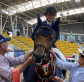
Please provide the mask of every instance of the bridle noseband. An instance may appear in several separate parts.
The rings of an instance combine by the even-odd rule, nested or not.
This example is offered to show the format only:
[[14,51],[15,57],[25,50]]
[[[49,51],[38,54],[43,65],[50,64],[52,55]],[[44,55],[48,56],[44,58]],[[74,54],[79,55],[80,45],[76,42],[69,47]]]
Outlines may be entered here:
[[45,52],[43,53],[48,53],[48,51],[46,47],[44,47],[46,46],[42,44],[38,44],[37,46],[34,46],[34,51],[38,46],[42,47],[46,48],[45,49]]

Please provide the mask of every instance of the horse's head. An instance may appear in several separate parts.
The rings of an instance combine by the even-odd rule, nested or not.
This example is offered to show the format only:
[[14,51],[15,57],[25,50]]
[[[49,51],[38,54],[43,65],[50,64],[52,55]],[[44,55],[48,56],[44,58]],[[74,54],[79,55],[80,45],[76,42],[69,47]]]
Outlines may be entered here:
[[[33,58],[35,63],[41,63],[41,62],[44,63],[45,62],[46,64],[50,59],[49,51],[52,45],[55,41],[55,35],[56,35],[54,30],[46,26],[42,26],[40,27],[39,27],[38,31],[36,33],[34,44],[34,53]],[[43,62],[42,62],[42,61],[43,61]]]
[[41,63],[43,59],[44,60],[48,60],[49,62],[50,58],[50,55],[47,54],[49,54],[49,50],[54,42],[56,37],[54,36],[56,35],[55,32],[57,31],[55,31],[59,24],[60,18],[58,18],[52,26],[41,21],[43,20],[40,19],[40,15],[38,13],[38,23],[36,29],[38,29],[36,33],[36,34],[34,42],[34,53],[33,58],[36,64],[37,63]]

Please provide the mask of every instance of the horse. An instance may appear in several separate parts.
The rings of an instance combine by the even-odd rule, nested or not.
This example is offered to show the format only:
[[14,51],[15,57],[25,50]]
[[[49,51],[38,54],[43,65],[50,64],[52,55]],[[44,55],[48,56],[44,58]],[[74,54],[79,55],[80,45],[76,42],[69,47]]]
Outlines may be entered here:
[[[36,35],[34,43],[34,52],[33,57],[34,61],[36,64],[37,73],[42,77],[40,78],[48,78],[52,73],[54,69],[53,66],[53,59],[54,58],[50,58],[50,54],[49,51],[55,39],[55,32],[50,28],[45,26],[41,26],[40,28],[39,26],[39,29],[36,33]],[[40,30],[45,30],[45,29],[49,30],[53,32],[51,35],[50,33],[48,37],[47,35],[46,37],[41,35],[40,31],[41,32]],[[47,68],[43,68],[43,66],[45,67]],[[51,61],[49,60],[51,59]],[[37,64],[38,63],[40,64]],[[48,64],[50,65],[47,65]],[[49,67],[46,67],[47,66]],[[45,70],[46,69],[48,70]]]
[[[53,82],[52,80],[52,76],[53,78],[55,74],[56,76],[61,77],[62,73],[62,70],[55,66],[53,66],[53,58],[49,51],[51,49],[52,45],[55,41],[55,34],[56,36],[55,32],[56,33],[52,28],[54,28],[55,25],[55,27],[58,26],[59,22],[59,19],[57,19],[57,21],[51,26],[47,24],[44,24],[40,19],[38,14],[38,29],[35,36],[34,45],[34,50],[33,59],[35,63],[36,64],[33,64],[27,67],[24,72],[23,75],[24,73],[24,79],[26,79],[25,82]],[[32,79],[30,80],[28,79],[31,75]],[[58,54],[56,52],[56,55],[60,58]],[[30,72],[29,69],[33,71]],[[29,74],[31,73],[32,75]],[[35,74],[32,74],[33,73]]]

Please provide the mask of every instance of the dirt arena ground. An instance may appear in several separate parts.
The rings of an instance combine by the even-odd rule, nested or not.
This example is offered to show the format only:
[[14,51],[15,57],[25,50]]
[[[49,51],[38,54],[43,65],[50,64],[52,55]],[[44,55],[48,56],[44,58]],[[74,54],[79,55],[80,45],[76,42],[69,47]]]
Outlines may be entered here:
[[[69,81],[69,76],[70,72],[68,71],[67,71],[65,80],[68,82],[69,82],[68,79]],[[21,73],[20,76],[20,82],[23,80],[23,73]],[[17,66],[18,67],[21,65]]]
[[23,80],[23,73],[21,73],[20,76],[20,82]]
[[65,81],[69,82],[69,79],[70,71],[67,71]]

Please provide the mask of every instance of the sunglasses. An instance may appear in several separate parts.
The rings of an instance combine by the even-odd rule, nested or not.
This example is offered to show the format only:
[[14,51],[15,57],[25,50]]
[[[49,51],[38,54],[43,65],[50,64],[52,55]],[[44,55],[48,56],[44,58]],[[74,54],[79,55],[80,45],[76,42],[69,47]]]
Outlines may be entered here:
[[83,56],[80,52],[80,57],[83,58],[84,58],[84,54]]

